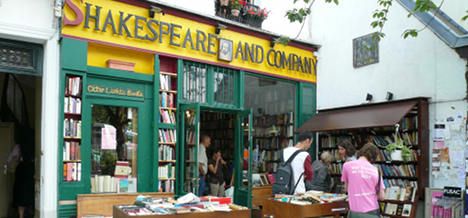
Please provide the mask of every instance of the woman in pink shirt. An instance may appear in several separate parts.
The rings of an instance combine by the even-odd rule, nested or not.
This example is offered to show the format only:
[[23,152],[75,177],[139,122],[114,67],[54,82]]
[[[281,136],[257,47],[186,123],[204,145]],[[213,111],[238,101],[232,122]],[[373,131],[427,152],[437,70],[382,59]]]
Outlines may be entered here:
[[361,148],[358,153],[358,159],[353,161],[347,162],[343,165],[343,170],[341,179],[345,184],[348,194],[350,212],[348,217],[352,218],[357,217],[361,218],[368,217],[380,217],[380,213],[378,200],[384,200],[384,184],[377,168],[370,163],[375,160],[375,157],[377,157],[378,149],[375,145],[368,143]]

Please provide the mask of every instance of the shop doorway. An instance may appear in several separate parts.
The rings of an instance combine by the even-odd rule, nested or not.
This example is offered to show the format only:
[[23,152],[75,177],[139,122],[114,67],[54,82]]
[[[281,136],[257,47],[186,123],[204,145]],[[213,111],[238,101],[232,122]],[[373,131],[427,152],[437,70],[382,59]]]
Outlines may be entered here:
[[19,214],[22,213],[24,217],[34,217],[35,213],[35,197],[39,191],[34,189],[39,186],[39,181],[35,181],[35,178],[40,178],[40,158],[39,154],[40,148],[41,104],[41,77],[6,73],[0,73],[0,161],[3,167],[0,176],[0,217],[20,217]]
[[[205,136],[209,136],[211,140],[211,145],[206,151],[207,161],[215,163],[215,152],[220,150],[222,158],[226,164],[222,166],[224,189],[227,190],[233,186],[233,197],[236,204],[247,206],[251,207],[251,191],[252,187],[251,182],[251,163],[252,145],[251,143],[252,119],[250,110],[246,111],[238,110],[201,107],[197,104],[181,104],[179,114],[180,113],[182,133],[179,140],[183,146],[180,152],[183,163],[180,170],[181,174],[179,178],[183,178],[183,182],[179,188],[181,194],[191,192],[200,194],[200,185],[202,177],[200,177],[198,167],[198,153],[201,139]],[[202,194],[211,194],[210,185],[211,178],[205,178],[205,187],[207,190]]]

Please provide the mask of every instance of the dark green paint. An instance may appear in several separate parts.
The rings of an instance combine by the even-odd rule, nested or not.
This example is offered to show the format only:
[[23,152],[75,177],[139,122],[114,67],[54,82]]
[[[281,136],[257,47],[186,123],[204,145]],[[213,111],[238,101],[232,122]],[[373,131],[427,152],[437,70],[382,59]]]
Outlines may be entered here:
[[62,38],[60,42],[61,42],[60,51],[61,52],[60,63],[62,68],[72,70],[85,72],[87,69],[87,53],[88,43],[85,41],[77,40],[66,38]]

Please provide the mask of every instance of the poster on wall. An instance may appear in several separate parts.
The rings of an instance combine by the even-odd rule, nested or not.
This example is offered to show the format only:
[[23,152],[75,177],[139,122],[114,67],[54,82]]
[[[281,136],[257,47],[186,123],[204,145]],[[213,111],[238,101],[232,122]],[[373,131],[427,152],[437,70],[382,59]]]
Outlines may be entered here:
[[447,116],[435,123],[431,131],[432,133],[432,140],[433,144],[431,160],[431,171],[433,187],[441,188],[447,186],[465,187],[466,173],[468,170],[464,167],[466,166],[465,159],[465,155],[468,151],[466,144],[465,133],[465,127],[466,119],[463,113],[459,113],[455,112]]

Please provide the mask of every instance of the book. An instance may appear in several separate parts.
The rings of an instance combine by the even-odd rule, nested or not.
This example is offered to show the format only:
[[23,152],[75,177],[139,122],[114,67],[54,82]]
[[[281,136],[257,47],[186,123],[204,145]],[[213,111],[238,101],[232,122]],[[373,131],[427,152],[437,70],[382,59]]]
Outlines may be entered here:
[[402,211],[401,216],[404,216],[409,217],[411,215],[412,205],[410,204],[404,204],[403,207]]
[[397,216],[401,216],[402,214],[403,209],[403,205],[402,204],[398,204],[396,214]]
[[128,191],[129,186],[128,179],[126,178],[123,178],[119,179],[118,193],[127,193]]
[[396,204],[391,203],[387,203],[385,209],[385,214],[390,215],[396,215],[398,205]]

